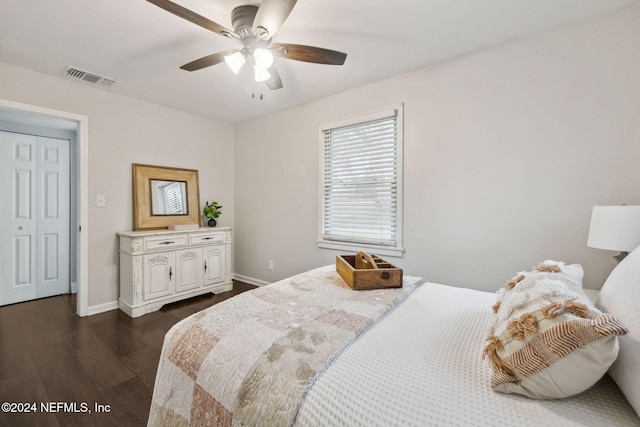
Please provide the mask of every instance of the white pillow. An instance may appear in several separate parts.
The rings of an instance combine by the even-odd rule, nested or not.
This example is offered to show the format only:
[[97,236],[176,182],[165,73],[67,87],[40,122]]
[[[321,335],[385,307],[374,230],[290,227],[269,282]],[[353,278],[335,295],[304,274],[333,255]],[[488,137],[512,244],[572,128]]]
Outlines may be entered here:
[[620,319],[629,330],[628,334],[619,338],[619,354],[617,359],[610,368],[609,373],[640,417],[640,247],[638,247],[616,266],[605,282],[601,290],[597,306],[603,310],[610,313]]
[[622,335],[628,331],[613,315],[602,313],[594,307],[582,290],[581,284],[583,273],[581,266],[577,264],[567,265],[561,262],[545,261],[532,271],[518,273],[498,294],[497,302],[493,307],[495,314],[495,323],[489,332],[488,343],[483,354],[490,361],[493,371],[491,386],[495,391],[521,394],[537,399],[562,398],[582,392],[597,382],[607,371],[617,356],[618,350],[617,335]]

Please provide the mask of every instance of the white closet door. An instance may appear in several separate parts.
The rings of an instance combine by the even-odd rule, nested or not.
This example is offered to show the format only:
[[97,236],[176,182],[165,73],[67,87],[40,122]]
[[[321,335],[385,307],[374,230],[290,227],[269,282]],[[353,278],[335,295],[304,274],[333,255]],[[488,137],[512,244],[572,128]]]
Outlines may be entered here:
[[0,204],[0,228],[1,232],[0,245],[1,250],[0,263],[0,304],[8,304],[36,298],[36,215],[35,211],[36,197],[36,138],[32,136],[5,132],[0,132],[0,196],[3,200]]
[[0,131],[0,212],[0,305],[4,305],[67,292],[69,291],[69,145],[68,141]]
[[38,137],[37,148],[37,241],[37,282],[36,297],[40,298],[69,292],[69,247],[70,225],[70,188],[69,141],[50,138]]

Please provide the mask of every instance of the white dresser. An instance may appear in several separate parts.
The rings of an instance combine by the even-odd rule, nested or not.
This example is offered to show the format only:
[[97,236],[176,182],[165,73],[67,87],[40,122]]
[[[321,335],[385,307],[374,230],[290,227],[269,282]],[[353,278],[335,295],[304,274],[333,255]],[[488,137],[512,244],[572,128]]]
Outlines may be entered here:
[[217,293],[233,290],[231,271],[232,247],[231,228],[216,228],[205,227],[194,230],[182,231],[155,230],[149,231],[119,232],[120,285],[119,308],[130,316],[135,317],[158,310],[165,304],[210,292]]

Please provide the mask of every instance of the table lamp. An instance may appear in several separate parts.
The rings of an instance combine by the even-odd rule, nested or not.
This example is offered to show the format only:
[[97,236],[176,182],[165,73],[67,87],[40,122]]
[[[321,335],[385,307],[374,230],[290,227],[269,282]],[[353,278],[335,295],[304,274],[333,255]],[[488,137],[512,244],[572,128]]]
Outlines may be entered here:
[[593,248],[620,251],[620,254],[614,257],[619,263],[631,251],[640,245],[640,206],[636,205],[631,206],[623,205],[615,206],[594,206],[592,213],[587,245]]

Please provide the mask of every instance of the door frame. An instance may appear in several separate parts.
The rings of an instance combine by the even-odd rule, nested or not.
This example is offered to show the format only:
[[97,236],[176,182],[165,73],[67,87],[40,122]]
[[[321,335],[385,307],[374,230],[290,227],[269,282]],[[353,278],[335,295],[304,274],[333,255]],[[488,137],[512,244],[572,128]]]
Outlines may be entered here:
[[79,316],[89,316],[88,309],[88,183],[88,116],[7,100],[0,99],[0,109],[31,113],[57,118],[66,119],[77,123],[77,157],[76,164],[70,167],[76,167],[77,175],[76,191],[77,195],[77,214],[79,230],[77,234],[77,248],[76,271],[77,282],[76,311]]

